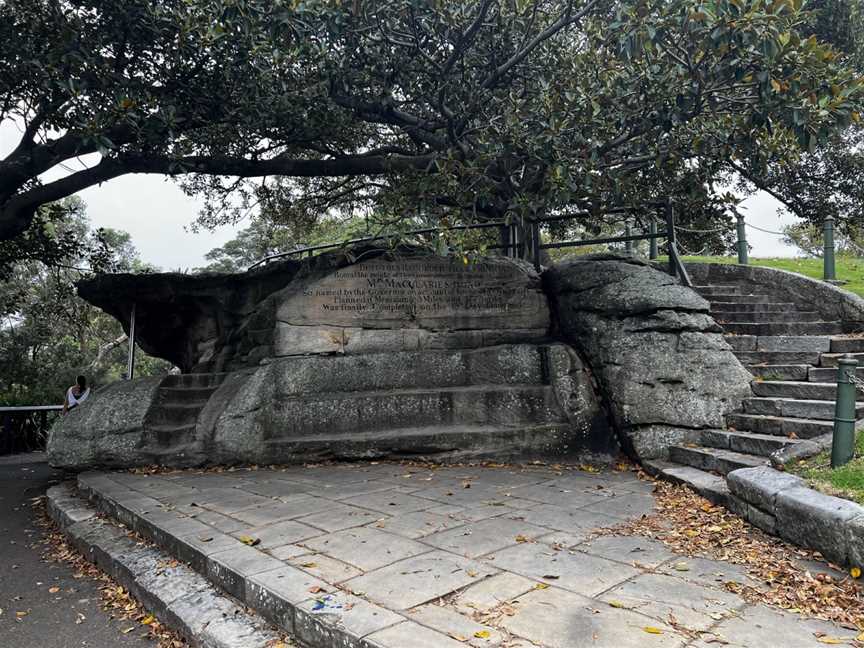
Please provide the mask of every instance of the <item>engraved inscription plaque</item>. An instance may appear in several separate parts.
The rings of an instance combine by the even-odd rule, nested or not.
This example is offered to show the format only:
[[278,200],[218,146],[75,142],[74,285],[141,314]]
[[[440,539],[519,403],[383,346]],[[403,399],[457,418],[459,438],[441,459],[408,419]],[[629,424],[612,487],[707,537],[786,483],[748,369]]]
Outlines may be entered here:
[[522,266],[503,259],[467,265],[458,260],[433,257],[391,260],[377,259],[348,266],[307,284],[280,305],[278,320],[293,325],[320,325],[374,328],[405,328],[417,327],[438,330],[454,329],[545,328],[548,323],[548,307],[537,278]]

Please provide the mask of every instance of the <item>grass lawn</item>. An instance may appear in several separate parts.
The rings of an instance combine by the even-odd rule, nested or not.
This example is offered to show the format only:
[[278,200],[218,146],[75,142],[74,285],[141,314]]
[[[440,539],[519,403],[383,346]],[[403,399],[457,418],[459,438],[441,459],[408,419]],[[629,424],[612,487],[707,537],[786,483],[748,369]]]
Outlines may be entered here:
[[786,467],[789,471],[806,479],[813,488],[827,494],[845,498],[864,504],[864,430],[858,430],[854,459],[847,464],[834,470],[830,469],[830,451],[826,451],[797,464],[791,464]]
[[[795,272],[816,279],[821,279],[823,274],[823,260],[818,258],[750,258],[750,264]],[[864,297],[864,258],[847,256],[837,256],[835,266],[837,278],[849,282],[841,287]],[[737,257],[688,257],[682,259],[687,262],[736,263]]]

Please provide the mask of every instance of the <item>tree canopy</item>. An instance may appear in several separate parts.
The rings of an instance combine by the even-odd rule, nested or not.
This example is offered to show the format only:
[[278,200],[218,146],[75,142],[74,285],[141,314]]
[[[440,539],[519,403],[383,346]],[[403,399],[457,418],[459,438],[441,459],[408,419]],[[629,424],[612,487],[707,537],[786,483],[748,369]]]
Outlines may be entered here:
[[[186,190],[204,193],[210,199],[201,224],[228,222],[258,204],[289,220],[315,217],[334,209],[371,211],[390,219],[409,212],[451,221],[536,215],[620,202],[638,203],[667,192],[720,202],[724,196],[710,185],[711,170],[729,159],[772,160],[800,146],[811,151],[860,118],[864,85],[845,57],[809,33],[803,0],[395,0],[382,1],[272,0],[0,0],[0,117],[21,127],[21,141],[0,163],[0,240],[23,233],[41,205],[127,173],[156,173],[183,177]],[[89,167],[46,180],[46,172],[87,153],[99,156]]]

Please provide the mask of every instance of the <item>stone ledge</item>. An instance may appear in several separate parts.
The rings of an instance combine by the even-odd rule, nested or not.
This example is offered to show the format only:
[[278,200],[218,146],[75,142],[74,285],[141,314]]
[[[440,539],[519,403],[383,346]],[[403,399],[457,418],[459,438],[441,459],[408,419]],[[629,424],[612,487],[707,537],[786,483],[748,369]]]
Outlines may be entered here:
[[156,548],[144,546],[130,538],[122,528],[97,518],[95,510],[76,497],[68,483],[49,488],[47,498],[49,515],[82,554],[121,584],[150,611],[183,636],[196,648],[268,648],[279,640],[279,634],[269,629],[263,619],[249,613],[221,593],[204,578],[185,565],[170,567],[171,558]]
[[733,497],[731,508],[754,525],[791,543],[819,551],[829,560],[850,567],[864,565],[864,507],[845,499],[826,495],[808,487],[801,478],[766,467],[739,469],[728,474],[727,482]]

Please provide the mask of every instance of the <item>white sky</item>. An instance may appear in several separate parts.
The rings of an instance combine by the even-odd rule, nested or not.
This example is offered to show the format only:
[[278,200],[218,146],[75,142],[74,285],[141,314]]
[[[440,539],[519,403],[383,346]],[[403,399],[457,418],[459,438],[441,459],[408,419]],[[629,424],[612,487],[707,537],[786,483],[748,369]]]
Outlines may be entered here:
[[[87,205],[87,212],[94,227],[108,227],[128,231],[143,260],[156,265],[165,270],[184,270],[204,265],[204,254],[234,237],[236,231],[244,227],[245,223],[222,227],[212,232],[204,231],[197,234],[187,230],[188,226],[195,218],[201,205],[200,201],[185,195],[174,182],[161,176],[136,174],[121,177],[87,189],[78,194]],[[766,194],[761,193],[744,201],[747,222],[762,228],[777,231],[784,225],[793,223],[796,219],[788,214],[777,216],[778,202]],[[796,256],[798,249],[783,245],[779,237],[748,228],[748,241],[752,247],[751,257]],[[0,125],[0,158],[8,153],[17,145],[19,132],[14,124],[7,122]],[[48,180],[66,173],[61,172],[45,174]]]

